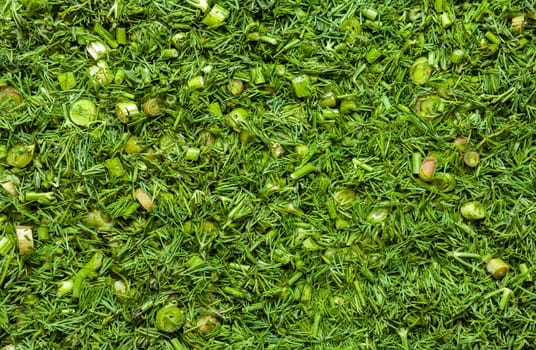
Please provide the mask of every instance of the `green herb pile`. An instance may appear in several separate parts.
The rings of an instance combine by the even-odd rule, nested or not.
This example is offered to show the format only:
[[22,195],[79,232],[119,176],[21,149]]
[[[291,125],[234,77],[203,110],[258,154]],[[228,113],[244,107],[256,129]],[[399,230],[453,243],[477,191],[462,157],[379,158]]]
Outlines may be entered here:
[[536,342],[536,158],[536,12],[533,1],[359,1],[301,0],[73,1],[2,0],[0,10],[0,348],[17,349],[530,349]]

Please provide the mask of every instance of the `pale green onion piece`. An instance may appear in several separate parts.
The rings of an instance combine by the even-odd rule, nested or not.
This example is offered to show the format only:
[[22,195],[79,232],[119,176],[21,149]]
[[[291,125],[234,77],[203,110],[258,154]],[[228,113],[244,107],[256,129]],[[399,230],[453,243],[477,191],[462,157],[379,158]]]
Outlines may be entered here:
[[103,43],[99,42],[92,42],[88,44],[87,49],[87,50],[90,55],[94,60],[98,60],[104,57],[107,53],[107,49],[105,45]]
[[199,148],[188,148],[186,154],[185,158],[188,160],[194,161],[198,160],[201,152]]
[[70,118],[73,123],[80,126],[87,126],[91,123],[97,120],[98,116],[97,109],[96,105],[92,101],[85,99],[81,99],[76,102],[71,106],[70,111]]
[[121,121],[126,123],[130,121],[131,117],[135,117],[139,115],[139,110],[137,106],[134,102],[130,101],[126,101],[124,102],[120,102],[116,103],[115,110],[116,115]]
[[465,165],[467,165],[469,167],[474,168],[478,166],[480,159],[480,155],[479,153],[474,151],[470,151],[465,153],[463,158]]
[[179,330],[183,325],[185,321],[185,318],[181,309],[174,305],[166,305],[159,310],[156,315],[155,327],[160,331],[168,333],[173,333]]
[[68,90],[74,88],[76,85],[76,80],[74,74],[71,72],[64,72],[66,73],[62,73],[58,74],[58,80],[60,87],[62,91]]
[[294,78],[293,78],[291,82],[295,93],[297,97],[301,98],[310,96],[312,93],[312,89],[310,85],[310,81],[308,76],[304,75],[302,75]]
[[205,17],[202,22],[204,24],[208,26],[209,27],[216,27],[220,26],[224,24],[225,20],[229,15],[229,11],[221,5],[215,4],[208,14]]
[[313,164],[309,163],[306,164],[298,168],[290,175],[291,179],[295,180],[305,176],[310,173],[316,170],[316,168]]
[[479,202],[475,201],[471,201],[463,204],[460,209],[462,215],[465,219],[472,220],[479,220],[485,218],[487,213],[486,212],[485,208]]
[[241,127],[245,124],[249,116],[249,111],[243,108],[235,108],[227,115],[226,120],[227,125],[236,131],[239,132],[241,131]]
[[443,101],[439,96],[435,95],[426,95],[418,98],[416,102],[416,111],[418,116],[424,119],[430,119],[435,118],[445,111],[445,105]]
[[205,85],[205,80],[203,76],[196,76],[191,78],[190,78],[187,83],[188,87],[191,89],[202,89]]
[[113,177],[118,178],[124,175],[125,173],[124,169],[121,162],[119,158],[116,157],[111,159],[105,160],[104,164],[112,176]]
[[491,259],[487,262],[486,267],[487,270],[494,278],[499,279],[503,278],[509,270],[509,266],[501,259],[495,258],[496,259]]
[[89,74],[92,79],[92,83],[97,86],[100,85],[104,86],[110,84],[114,79],[114,75],[105,61],[99,60],[96,65],[92,66],[89,70]]
[[35,145],[24,145],[18,144],[8,149],[7,155],[6,162],[11,166],[18,168],[24,168],[32,162],[34,155]]
[[421,57],[416,59],[410,68],[410,78],[414,83],[418,85],[422,85],[426,83],[429,79],[431,75],[432,71],[432,67],[429,63],[427,57]]
[[389,214],[389,210],[385,208],[376,208],[372,210],[371,210],[367,216],[366,221],[372,224],[379,224],[383,222],[387,219]]
[[356,195],[354,191],[350,189],[345,188],[345,189],[340,190],[334,194],[334,200],[341,206],[348,206],[354,202],[356,197]]
[[156,208],[156,205],[149,195],[143,190],[141,189],[137,189],[134,195],[137,200],[140,204],[146,211],[150,212]]
[[19,252],[22,255],[30,253],[34,251],[34,245],[32,227],[28,226],[16,226],[16,232],[17,244]]

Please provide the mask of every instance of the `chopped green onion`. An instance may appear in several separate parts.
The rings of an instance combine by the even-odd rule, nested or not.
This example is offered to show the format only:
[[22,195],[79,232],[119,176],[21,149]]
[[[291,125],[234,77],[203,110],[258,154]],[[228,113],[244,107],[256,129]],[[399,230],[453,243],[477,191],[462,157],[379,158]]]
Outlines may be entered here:
[[533,278],[527,265],[528,264],[523,263],[519,265],[519,270],[521,275],[524,275],[524,281],[531,282],[533,281]]
[[244,88],[244,84],[242,80],[238,79],[233,79],[227,84],[227,88],[230,93],[235,96],[237,96],[241,94],[243,92]]
[[297,97],[301,98],[310,96],[312,93],[312,89],[310,85],[309,77],[305,75],[301,75],[294,78],[293,78],[291,82],[295,93]]
[[170,49],[166,49],[162,50],[161,54],[161,58],[164,59],[173,59],[178,57],[179,55],[179,51],[178,53],[177,49],[172,48]]
[[199,332],[203,335],[205,335],[211,332],[216,328],[220,327],[221,324],[217,317],[209,314],[210,315],[206,315],[202,316],[197,320],[196,325]]
[[478,166],[480,159],[480,154],[477,152],[471,151],[465,153],[463,158],[465,165],[467,165],[469,167],[474,168]]
[[113,226],[113,221],[109,216],[102,212],[98,210],[93,210],[88,213],[85,220],[88,225],[96,228],[100,231],[106,232],[111,230]]
[[139,111],[137,106],[134,102],[130,101],[126,101],[124,102],[120,102],[116,103],[115,110],[116,116],[122,121],[126,123],[129,122],[131,117],[134,117],[139,115]]
[[224,24],[225,20],[229,15],[229,11],[225,8],[219,4],[215,4],[208,14],[205,17],[202,22],[204,24],[210,27],[214,28],[222,25]]
[[416,59],[410,68],[410,78],[414,83],[418,85],[422,85],[426,83],[429,79],[431,75],[432,71],[432,66],[428,62],[428,57],[421,57]]
[[81,99],[76,102],[71,106],[70,111],[70,118],[73,123],[80,126],[87,126],[91,123],[97,120],[98,116],[97,109],[96,105],[92,101],[85,99]]
[[475,201],[471,201],[463,204],[460,209],[461,213],[463,217],[469,220],[478,220],[482,219],[486,217],[486,211],[484,207],[479,202]]
[[4,256],[8,254],[11,250],[13,248],[14,244],[8,237],[4,236],[5,237],[0,238],[0,256]]
[[453,63],[458,64],[462,62],[465,57],[465,51],[461,49],[455,49],[451,54],[450,58]]
[[155,117],[160,115],[163,114],[164,110],[164,106],[162,101],[158,98],[152,98],[148,100],[142,105],[143,112],[148,115],[152,117]]
[[487,270],[494,278],[499,279],[503,278],[509,270],[509,266],[502,260],[497,258],[493,259],[491,259],[487,262],[486,267]]
[[445,106],[442,99],[436,95],[426,95],[418,98],[416,102],[416,107],[417,115],[422,118],[434,118],[438,116],[445,111]]
[[312,163],[308,163],[298,168],[290,175],[291,179],[295,180],[305,176],[310,173],[316,170],[316,168]]
[[223,117],[223,113],[220,106],[217,102],[212,102],[214,103],[210,103],[208,107],[208,111],[213,115],[221,118]]
[[441,14],[440,19],[441,25],[443,28],[447,28],[451,26],[452,24],[452,20],[449,15],[449,14],[445,12]]
[[415,151],[412,155],[412,160],[411,164],[412,168],[412,174],[415,175],[419,175],[421,165],[422,161],[422,156],[420,153],[416,152]]
[[428,182],[432,181],[432,180],[436,167],[437,159],[433,156],[428,156],[421,164],[420,168],[419,169],[419,178],[423,181]]
[[58,74],[58,80],[60,87],[62,91],[68,90],[74,88],[76,85],[76,80],[74,75],[73,72],[64,72],[66,73],[62,73]]
[[106,61],[100,60],[93,66],[89,70],[89,74],[92,79],[92,83],[96,86],[103,86],[111,83],[114,79],[114,74],[110,69]]
[[104,164],[105,166],[113,177],[118,178],[124,175],[125,173],[124,169],[121,162],[119,158],[116,157],[111,159],[105,160]]
[[155,323],[155,327],[160,331],[168,333],[173,333],[179,330],[183,325],[185,321],[185,318],[181,309],[180,309],[175,305],[166,305],[159,309],[156,315]]
[[432,180],[432,185],[436,187],[439,191],[445,192],[449,192],[455,189],[457,184],[456,181],[455,177],[451,174],[445,173],[440,173],[438,174],[434,174],[434,176]]
[[122,84],[126,75],[125,71],[123,69],[119,68],[116,72],[114,76],[113,81],[114,83],[119,85]]
[[337,103],[336,97],[335,96],[333,92],[329,91],[324,94],[318,103],[320,107],[324,108],[331,107],[336,107]]
[[350,189],[345,188],[345,189],[340,190],[334,194],[334,200],[341,206],[348,206],[350,205],[355,201],[356,195],[354,191]]
[[263,35],[262,34],[259,38],[259,40],[275,46],[275,45],[279,44],[278,43],[277,39],[274,38],[269,36]]
[[135,136],[131,136],[127,141],[124,147],[124,149],[127,154],[131,154],[139,152],[143,149],[141,147],[139,144],[139,138]]
[[493,33],[489,31],[485,33],[485,36],[492,44],[499,45],[501,44],[501,39]]
[[9,108],[19,105],[23,102],[23,98],[21,93],[16,89],[10,86],[5,86],[0,88],[0,107],[5,106]]
[[156,205],[146,192],[141,189],[137,189],[134,194],[135,197],[143,208],[147,211],[150,212],[156,208]]
[[100,24],[97,22],[94,27],[94,32],[98,34],[109,46],[113,49],[117,48],[119,45],[117,41],[113,38],[113,35]]
[[348,33],[356,34],[360,33],[361,29],[361,24],[358,18],[354,17],[350,17],[342,21],[341,26],[341,30],[345,32],[350,32]]
[[513,292],[511,289],[504,287],[503,290],[502,296],[499,305],[499,307],[502,311],[506,307],[510,298],[513,294]]
[[356,102],[352,100],[344,100],[340,103],[339,110],[341,114],[350,114],[354,112],[358,111],[358,107]]
[[74,283],[72,279],[69,279],[69,280],[62,282],[59,288],[58,287],[57,295],[58,297],[62,297],[72,292],[74,285]]
[[512,31],[513,31],[518,34],[519,34],[523,33],[524,29],[525,21],[525,16],[523,15],[518,15],[520,16],[516,16],[511,19],[511,25]]
[[262,71],[262,68],[260,67],[256,67],[252,69],[250,73],[252,82],[257,85],[264,84],[266,81]]
[[39,241],[47,241],[49,238],[49,231],[47,227],[45,226],[39,226],[37,230],[37,236]]
[[22,255],[30,253],[34,251],[34,245],[32,227],[28,226],[16,226],[16,232],[17,244],[19,252]]
[[307,154],[309,150],[309,147],[306,145],[298,145],[295,147],[295,151],[298,157],[300,158],[304,158]]
[[55,201],[55,196],[53,192],[37,193],[39,192],[27,192],[25,195],[25,201],[36,201],[41,204],[49,204]]
[[98,60],[104,57],[107,53],[107,49],[105,45],[100,42],[92,42],[88,44],[87,49],[87,50],[90,55],[94,60]]
[[125,45],[127,44],[127,37],[126,28],[122,27],[118,27],[116,30],[116,39],[118,43],[118,44]]
[[372,224],[379,224],[383,222],[387,219],[389,214],[389,210],[386,208],[376,208],[372,210],[371,210],[367,216],[366,221]]
[[208,10],[209,6],[208,1],[206,0],[186,0],[187,3],[199,9],[203,12],[205,12]]
[[27,145],[17,144],[9,149],[7,155],[6,162],[11,166],[18,168],[24,168],[32,162],[34,155],[35,145]]
[[187,41],[188,36],[187,33],[179,32],[174,35],[171,40],[173,46],[178,49],[182,49],[182,48]]
[[204,87],[205,83],[204,77],[202,76],[197,76],[190,78],[187,83],[188,87],[191,89],[201,89]]
[[226,118],[226,124],[233,129],[238,132],[240,132],[242,127],[246,122],[249,116],[249,111],[243,108],[234,108],[231,112],[229,112]]
[[376,10],[369,8],[365,9],[364,9],[360,12],[364,15],[363,16],[371,20],[375,20],[378,14]]
[[377,48],[373,47],[374,48],[370,49],[366,56],[366,59],[369,64],[371,64],[375,62],[381,55],[381,53]]
[[192,161],[198,160],[201,152],[199,148],[188,148],[185,158]]

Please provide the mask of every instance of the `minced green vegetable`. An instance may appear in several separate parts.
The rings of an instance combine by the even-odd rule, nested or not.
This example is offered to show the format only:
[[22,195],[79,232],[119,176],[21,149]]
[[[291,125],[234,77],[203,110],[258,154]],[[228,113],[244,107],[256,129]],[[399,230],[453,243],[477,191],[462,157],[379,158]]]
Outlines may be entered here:
[[536,78],[536,15],[532,1],[353,1],[311,0],[61,1],[5,0],[0,7],[0,349],[440,349],[532,349],[536,343],[535,239],[536,225]]

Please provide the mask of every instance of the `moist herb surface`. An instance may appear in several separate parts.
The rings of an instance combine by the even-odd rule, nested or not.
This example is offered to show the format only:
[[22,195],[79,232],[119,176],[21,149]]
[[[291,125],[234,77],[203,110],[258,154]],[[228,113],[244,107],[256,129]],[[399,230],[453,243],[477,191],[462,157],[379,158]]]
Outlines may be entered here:
[[22,349],[529,349],[536,342],[535,239],[536,222],[536,82],[535,7],[530,1],[273,1],[202,1],[65,1],[3,0],[0,11],[0,347]]

